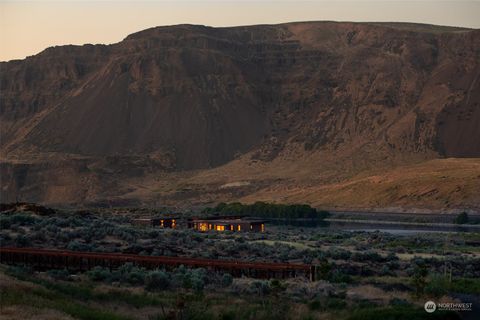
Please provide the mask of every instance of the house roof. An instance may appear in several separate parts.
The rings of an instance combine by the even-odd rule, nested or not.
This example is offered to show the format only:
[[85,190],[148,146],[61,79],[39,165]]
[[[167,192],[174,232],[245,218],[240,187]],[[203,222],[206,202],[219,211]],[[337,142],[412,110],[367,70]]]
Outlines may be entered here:
[[268,220],[252,219],[215,219],[217,220],[209,219],[195,219],[191,221],[193,222],[208,223],[220,225],[241,224],[251,224],[266,223],[267,221]]

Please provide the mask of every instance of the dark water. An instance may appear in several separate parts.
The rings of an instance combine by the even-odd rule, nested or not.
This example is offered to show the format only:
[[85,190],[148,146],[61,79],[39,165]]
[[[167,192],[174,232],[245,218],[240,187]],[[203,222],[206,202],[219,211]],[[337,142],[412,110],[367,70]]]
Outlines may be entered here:
[[287,220],[276,219],[278,220],[270,220],[268,224],[279,226],[284,226],[308,228],[318,228],[326,230],[337,230],[357,232],[357,231],[368,232],[383,232],[398,235],[411,235],[425,233],[438,233],[461,232],[480,232],[480,227],[456,226],[439,226],[417,225],[407,225],[399,223],[397,224],[381,224],[363,223],[347,221],[343,222],[336,221],[332,222],[320,220],[301,219]]
[[319,219],[269,219],[267,223],[271,225],[282,226],[291,226],[295,227],[314,228],[320,227],[324,228],[328,228],[330,225],[330,223],[326,221]]
[[328,228],[334,230],[362,231],[367,232],[373,232],[377,231],[400,235],[404,235],[426,233],[434,233],[457,232],[480,232],[480,228],[461,226],[439,226],[417,225],[391,224],[371,224],[351,222],[331,222]]

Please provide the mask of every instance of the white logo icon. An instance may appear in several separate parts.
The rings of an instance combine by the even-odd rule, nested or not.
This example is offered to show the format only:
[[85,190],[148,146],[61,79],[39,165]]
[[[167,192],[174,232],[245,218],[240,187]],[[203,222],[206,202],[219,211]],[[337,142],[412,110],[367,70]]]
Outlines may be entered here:
[[425,311],[429,313],[433,313],[436,309],[436,306],[435,302],[431,301],[427,301],[424,306]]

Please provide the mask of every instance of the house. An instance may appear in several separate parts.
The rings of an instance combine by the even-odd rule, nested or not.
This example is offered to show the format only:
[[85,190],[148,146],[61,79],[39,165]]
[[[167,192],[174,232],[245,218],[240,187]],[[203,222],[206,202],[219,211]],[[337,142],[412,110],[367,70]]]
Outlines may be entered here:
[[174,217],[164,217],[160,218],[140,218],[132,219],[132,224],[139,226],[146,226],[155,227],[166,228],[170,228],[174,229],[177,228],[178,220],[178,218]]
[[201,219],[197,218],[189,219],[188,223],[188,227],[202,232],[211,230],[220,231],[247,232],[264,232],[266,220],[250,219],[239,217],[212,217]]

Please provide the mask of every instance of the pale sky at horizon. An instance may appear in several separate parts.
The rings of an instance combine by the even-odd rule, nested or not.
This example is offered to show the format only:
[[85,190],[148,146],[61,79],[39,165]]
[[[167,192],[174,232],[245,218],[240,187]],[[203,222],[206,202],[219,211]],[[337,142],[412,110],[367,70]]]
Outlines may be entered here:
[[327,20],[363,22],[367,21],[410,22],[480,28],[480,0],[472,1],[426,0],[408,1],[386,0],[329,0],[294,1],[280,0],[272,1],[227,0],[205,1],[201,0],[153,1],[133,1],[129,0],[117,1],[102,0],[92,1],[45,1],[41,0],[25,1],[0,1],[0,61],[23,58],[40,52],[49,46],[70,44],[101,43],[108,44],[121,41],[129,34],[148,28],[157,26],[187,23],[214,26],[230,26],[260,24],[270,24],[297,21]]

